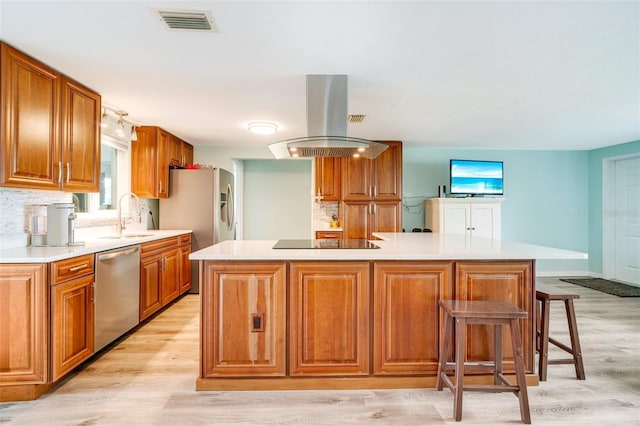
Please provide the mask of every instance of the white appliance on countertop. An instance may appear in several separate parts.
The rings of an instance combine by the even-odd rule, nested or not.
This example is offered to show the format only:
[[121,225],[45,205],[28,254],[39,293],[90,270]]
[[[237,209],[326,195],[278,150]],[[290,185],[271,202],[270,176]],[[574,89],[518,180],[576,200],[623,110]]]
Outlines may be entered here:
[[[159,206],[159,229],[192,229],[192,251],[199,250],[222,241],[235,239],[234,177],[232,173],[220,168],[204,168],[200,169],[170,169],[169,184],[169,198],[160,199]],[[199,293],[199,286],[198,267],[197,262],[192,262],[192,285],[190,293]]]

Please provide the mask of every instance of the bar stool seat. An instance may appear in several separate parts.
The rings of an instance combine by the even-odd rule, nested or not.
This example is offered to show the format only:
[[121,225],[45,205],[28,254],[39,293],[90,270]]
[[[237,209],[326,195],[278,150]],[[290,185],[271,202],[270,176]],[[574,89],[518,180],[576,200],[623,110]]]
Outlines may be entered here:
[[[527,317],[527,312],[516,307],[509,303],[501,301],[484,301],[440,300],[439,304],[444,313],[444,333],[439,362],[437,377],[437,390],[441,391],[445,383],[454,395],[454,415],[455,421],[460,421],[462,416],[462,391],[513,392],[519,399],[521,419],[526,425],[531,423],[525,373],[523,351],[518,319]],[[485,324],[494,326],[494,362],[481,364],[466,362],[466,330],[468,324]],[[515,368],[516,384],[512,384],[504,375],[502,369],[502,325],[509,325],[511,337]],[[493,384],[483,385],[465,386],[463,382],[464,376],[464,369],[466,365],[471,365],[490,368],[493,373]],[[455,331],[455,362],[448,362],[447,358],[451,347]],[[448,370],[454,370],[454,383],[447,374]]]
[[[574,364],[576,372],[577,379],[581,380],[585,380],[585,374],[581,349],[580,345],[573,301],[581,297],[576,294],[557,293],[541,288],[536,291],[536,299],[539,303],[538,308],[539,312],[537,324],[538,330],[537,348],[539,353],[538,372],[540,381],[547,381],[547,366],[559,364]],[[562,301],[564,302],[568,325],[571,345],[570,347],[549,336],[549,319],[550,305],[551,301]],[[549,343],[550,343],[570,354],[572,358],[548,360],[548,353]]]

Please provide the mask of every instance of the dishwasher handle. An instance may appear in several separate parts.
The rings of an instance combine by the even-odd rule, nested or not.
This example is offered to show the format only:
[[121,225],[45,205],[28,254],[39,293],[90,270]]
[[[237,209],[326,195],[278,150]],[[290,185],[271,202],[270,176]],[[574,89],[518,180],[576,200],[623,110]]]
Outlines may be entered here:
[[138,245],[133,248],[116,252],[101,255],[97,256],[99,261],[107,260],[122,256],[127,256],[132,254],[136,252],[140,249]]

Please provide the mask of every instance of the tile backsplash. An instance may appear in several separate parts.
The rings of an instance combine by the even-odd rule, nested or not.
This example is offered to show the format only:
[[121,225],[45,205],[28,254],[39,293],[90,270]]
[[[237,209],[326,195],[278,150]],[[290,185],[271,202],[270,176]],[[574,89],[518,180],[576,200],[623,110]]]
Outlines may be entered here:
[[[0,188],[0,249],[29,246],[30,242],[29,227],[29,205],[36,204],[48,204],[66,202],[72,202],[72,193],[56,191],[27,190]],[[78,234],[84,234],[87,228],[102,228],[108,231],[112,226],[115,231],[115,225],[117,221],[115,211],[104,214],[95,215],[89,214],[79,214],[76,223],[76,227]],[[152,229],[157,228],[157,209],[158,201],[141,199],[142,224],[133,223],[129,229]],[[149,211],[153,211],[156,218],[154,227],[151,222]]]

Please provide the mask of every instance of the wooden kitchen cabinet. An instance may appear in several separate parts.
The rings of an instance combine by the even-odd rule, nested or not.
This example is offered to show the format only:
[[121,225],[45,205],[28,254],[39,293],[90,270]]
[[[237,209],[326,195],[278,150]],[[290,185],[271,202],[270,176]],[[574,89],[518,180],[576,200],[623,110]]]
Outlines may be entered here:
[[165,198],[169,197],[168,188],[171,141],[172,135],[160,128],[153,126],[142,126],[136,128],[138,136],[137,141],[132,141],[131,146],[131,189],[133,193],[142,198]]
[[191,263],[189,256],[191,253],[191,234],[187,234],[179,237],[179,294],[182,294],[188,291],[191,287],[192,272]]
[[349,201],[364,201],[377,200],[396,201],[402,199],[402,143],[397,141],[380,141],[390,146],[377,157],[373,159],[346,157],[341,159],[342,171],[342,200]]
[[201,287],[201,343],[201,378],[207,378],[223,376],[229,377],[240,376],[284,376],[286,371],[285,314],[286,299],[285,290],[285,262],[255,262],[231,263],[206,261],[203,266],[203,282],[208,284]]
[[[535,351],[531,346],[534,341],[535,325],[535,292],[533,287],[534,267],[533,261],[522,261],[470,262],[458,261],[455,268],[456,282],[455,294],[457,300],[492,300],[508,302],[528,312],[528,318],[520,320],[525,366],[526,373],[534,373],[533,359]],[[485,325],[471,325],[467,334],[467,360],[471,362],[485,362],[493,359],[493,328]],[[510,332],[506,326],[503,332],[503,349],[505,371],[513,371],[513,356],[511,346]],[[469,367],[472,372],[474,367]]]
[[315,236],[316,239],[342,239],[343,235],[342,231],[316,231]]
[[194,158],[194,149],[193,145],[183,141],[182,148],[183,166],[186,166],[190,164],[193,164]]
[[341,201],[341,158],[337,157],[316,157],[314,161],[315,173],[315,190],[314,194],[317,196],[321,196],[321,201]]
[[173,237],[141,244],[140,267],[140,321],[145,320],[178,297],[180,293],[179,258],[178,251],[178,237]]
[[42,63],[4,43],[0,43],[1,67],[1,87],[0,106],[3,123],[0,138],[2,157],[0,164],[0,186],[61,190],[72,192],[99,192],[100,136],[100,120],[101,100],[100,95]]
[[51,308],[52,374],[51,381],[55,381],[62,377],[86,360],[94,353],[94,294],[93,289],[95,256],[91,254],[51,263]]
[[375,239],[372,234],[375,232],[398,232],[402,227],[402,215],[401,202],[397,201],[345,201],[341,203],[343,219],[343,228],[344,238],[349,239]]
[[433,375],[437,373],[443,318],[438,305],[439,300],[453,298],[453,261],[418,262],[375,262],[373,275],[373,375]]
[[402,228],[402,146],[401,142],[383,142],[390,146],[377,157],[371,160],[364,158],[342,158],[342,192],[341,213],[344,223],[343,229],[345,238],[358,238],[373,239],[372,232],[400,232]]
[[0,343],[0,383],[2,387],[0,401],[33,399],[43,392],[49,373],[48,357],[49,349],[49,304],[47,282],[47,264],[0,264]]
[[62,176],[61,189],[68,192],[100,192],[100,152],[101,144],[100,133],[101,111],[101,96],[79,83],[67,77],[62,77],[63,88],[62,93],[62,115],[63,119],[62,130],[62,142],[61,159],[63,171]]
[[368,375],[370,362],[369,351],[369,287],[369,262],[343,262],[338,265],[334,262],[292,262],[290,266],[289,311],[290,325],[290,376],[297,376]]

